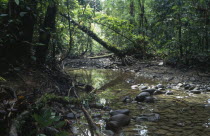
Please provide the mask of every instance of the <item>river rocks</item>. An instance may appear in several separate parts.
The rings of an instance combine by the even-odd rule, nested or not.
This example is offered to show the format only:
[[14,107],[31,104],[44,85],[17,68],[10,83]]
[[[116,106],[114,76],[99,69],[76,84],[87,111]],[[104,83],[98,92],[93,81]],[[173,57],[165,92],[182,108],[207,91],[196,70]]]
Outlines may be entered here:
[[194,94],[201,94],[201,90],[194,89],[194,90],[189,91]]
[[140,86],[139,88],[140,90],[144,90],[148,88],[147,86]]
[[173,91],[168,90],[168,92],[167,90],[165,94],[168,95],[173,95],[174,94]]
[[112,116],[106,124],[106,128],[107,130],[111,130],[115,132],[118,132],[121,128],[121,127],[125,126],[129,124],[131,119],[130,117],[124,114],[118,114],[113,116]]
[[160,90],[156,90],[153,94],[154,95],[158,95],[166,93]]
[[143,102],[147,96],[150,96],[150,93],[146,92],[141,92],[140,94],[136,96],[135,100],[139,102]]
[[113,110],[115,111],[111,110],[110,113],[110,115],[113,116],[118,114],[122,114],[129,115],[130,111],[127,109],[123,109],[119,110]]
[[153,93],[157,90],[155,89],[146,89],[141,92],[147,92],[151,94],[149,95],[153,95]]
[[131,89],[138,89],[139,86],[137,85],[133,85],[132,84]]
[[93,103],[89,105],[91,108],[103,109],[104,108],[103,104],[99,103]]
[[149,96],[145,97],[145,98],[144,102],[149,103],[154,103],[154,98],[150,96]]
[[92,115],[92,118],[101,118],[102,117],[100,113],[96,113]]
[[160,88],[165,88],[162,84],[158,84],[156,87],[157,89]]
[[102,132],[107,136],[114,136],[115,134],[113,131],[109,130],[103,130]]
[[69,113],[65,116],[69,119],[75,119],[80,117],[80,114]]
[[160,119],[160,115],[156,113],[152,113],[148,114],[144,114],[136,118],[136,122],[140,122],[138,123],[145,121],[152,121],[150,122],[155,121],[156,121]]

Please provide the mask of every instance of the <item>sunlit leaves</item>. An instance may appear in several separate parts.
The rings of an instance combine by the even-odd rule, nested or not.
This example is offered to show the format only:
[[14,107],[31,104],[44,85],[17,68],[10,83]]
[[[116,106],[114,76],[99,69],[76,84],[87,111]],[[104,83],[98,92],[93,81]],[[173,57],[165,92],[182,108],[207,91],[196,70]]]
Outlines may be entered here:
[[20,2],[19,0],[15,0],[15,2],[18,6]]

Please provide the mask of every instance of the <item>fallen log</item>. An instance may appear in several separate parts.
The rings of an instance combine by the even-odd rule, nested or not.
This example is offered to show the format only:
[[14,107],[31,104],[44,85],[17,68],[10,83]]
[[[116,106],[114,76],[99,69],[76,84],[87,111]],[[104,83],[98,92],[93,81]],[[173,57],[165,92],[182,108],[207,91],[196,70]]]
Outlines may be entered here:
[[115,54],[112,53],[111,54],[107,54],[99,56],[90,57],[86,57],[89,59],[93,59],[106,58],[111,57]]

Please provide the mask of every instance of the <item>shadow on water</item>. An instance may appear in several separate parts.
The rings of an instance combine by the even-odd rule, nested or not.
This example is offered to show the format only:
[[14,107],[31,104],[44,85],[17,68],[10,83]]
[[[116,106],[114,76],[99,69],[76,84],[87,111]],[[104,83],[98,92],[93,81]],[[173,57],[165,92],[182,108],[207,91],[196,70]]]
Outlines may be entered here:
[[[97,94],[100,98],[100,103],[105,104],[113,109],[128,109],[132,112],[130,115],[133,119],[128,127],[123,128],[124,135],[129,136],[189,136],[210,136],[210,105],[208,101],[210,97],[210,93],[208,92],[201,94],[192,94],[182,90],[172,90],[174,95],[164,95],[153,96],[156,98],[155,103],[150,104],[146,103],[125,103],[121,102],[122,98],[126,96],[130,96],[133,98],[141,92],[136,89],[131,89],[131,85],[140,84],[149,85],[147,86],[155,85],[162,82],[153,80],[140,77],[136,77],[134,73],[123,73],[119,71],[94,69],[90,70],[78,69],[70,69],[69,72],[70,75],[77,77],[78,81],[82,82],[86,84],[90,84],[98,89]],[[151,122],[147,121],[136,122],[134,118],[144,114],[148,114],[151,113],[155,113],[160,115],[160,119],[156,121]]]

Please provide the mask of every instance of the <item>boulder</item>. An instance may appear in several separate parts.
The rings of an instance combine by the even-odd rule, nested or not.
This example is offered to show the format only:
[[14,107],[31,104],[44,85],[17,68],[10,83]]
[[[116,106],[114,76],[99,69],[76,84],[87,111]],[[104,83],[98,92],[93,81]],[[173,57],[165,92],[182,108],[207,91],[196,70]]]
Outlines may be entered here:
[[145,97],[145,98],[144,102],[149,103],[154,103],[154,98],[150,96],[149,96]]
[[189,91],[194,94],[201,94],[201,90],[194,89],[194,90]]
[[128,116],[124,114],[118,114],[113,116],[108,120],[110,121],[107,121],[106,125],[106,129],[108,130],[112,130],[113,132],[117,132],[124,126],[128,125],[130,122],[131,118]]
[[147,86],[140,86],[139,88],[140,90],[144,90],[148,88]]
[[168,91],[167,90],[165,94],[168,95],[173,95],[173,92],[169,90]]
[[118,110],[112,110],[110,111],[110,115],[113,116],[118,114],[122,114],[129,115],[130,111],[127,109],[122,109]]
[[158,95],[166,93],[160,90],[156,90],[153,94],[154,95]]
[[157,89],[160,88],[165,88],[162,84],[158,84],[156,87]]
[[107,136],[114,136],[115,135],[113,131],[109,130],[103,130],[102,132]]
[[160,115],[156,113],[151,113],[149,114],[144,114],[136,118],[136,122],[150,121],[152,121],[150,122],[156,121],[160,119]]
[[135,100],[139,102],[143,102],[147,96],[150,96],[150,93],[146,92],[141,92],[140,94],[136,96]]
[[65,116],[69,119],[71,119],[80,118],[80,114],[69,113]]
[[151,94],[149,95],[153,95],[153,93],[157,90],[155,89],[146,89],[141,92],[147,92]]

